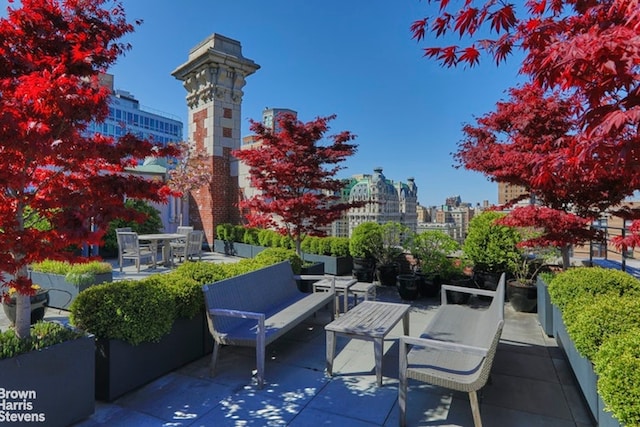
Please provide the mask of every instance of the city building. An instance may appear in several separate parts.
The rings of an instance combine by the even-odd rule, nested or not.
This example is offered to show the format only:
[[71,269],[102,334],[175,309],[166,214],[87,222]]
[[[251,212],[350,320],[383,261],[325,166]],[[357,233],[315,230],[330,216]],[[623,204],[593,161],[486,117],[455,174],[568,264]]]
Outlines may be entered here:
[[529,196],[529,191],[525,187],[509,184],[510,183],[498,182],[498,204],[503,205],[508,203],[520,197],[525,195]]
[[382,224],[388,222],[399,222],[415,232],[417,228],[417,197],[418,189],[413,178],[408,178],[407,183],[395,182],[387,179],[383,174],[383,169],[379,167],[371,174],[354,175],[349,185],[348,198],[349,202],[367,202],[363,207],[349,209],[347,213],[349,236],[356,226],[364,222],[374,222]]
[[114,89],[114,76],[110,74],[101,74],[101,83],[110,89],[111,94],[109,101],[109,115],[103,123],[90,122],[87,132],[91,134],[96,133],[116,138],[120,137],[128,133],[165,145],[171,142],[178,142],[183,140],[183,123],[176,117],[141,105],[134,95],[124,90]]

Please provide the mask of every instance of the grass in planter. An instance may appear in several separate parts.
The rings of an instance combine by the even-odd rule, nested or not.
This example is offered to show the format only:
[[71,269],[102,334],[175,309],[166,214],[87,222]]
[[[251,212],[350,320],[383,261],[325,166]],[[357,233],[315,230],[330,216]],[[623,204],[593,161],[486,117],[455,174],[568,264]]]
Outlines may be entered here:
[[8,330],[0,333],[0,359],[4,359],[14,357],[21,354],[36,350],[40,350],[51,346],[83,337],[85,335],[78,331],[70,329],[60,324],[51,322],[39,322],[31,326],[29,338],[21,339],[17,338],[13,329]]
[[31,269],[36,272],[64,275],[68,282],[76,285],[80,285],[90,283],[94,280],[95,275],[112,272],[112,265],[106,262],[96,261],[92,261],[85,263],[71,263],[67,261],[53,260],[45,260],[31,265]]

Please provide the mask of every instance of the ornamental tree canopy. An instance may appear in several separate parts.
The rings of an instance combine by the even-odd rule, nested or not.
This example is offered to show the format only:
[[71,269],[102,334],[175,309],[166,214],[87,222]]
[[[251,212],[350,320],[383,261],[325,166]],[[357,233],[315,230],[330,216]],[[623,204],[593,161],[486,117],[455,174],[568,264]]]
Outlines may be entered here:
[[278,133],[266,127],[262,123],[251,121],[250,129],[257,135],[258,144],[252,148],[234,151],[233,155],[249,166],[250,185],[258,190],[257,194],[240,202],[240,207],[248,212],[246,216],[251,226],[271,227],[285,235],[289,235],[296,243],[296,249],[300,254],[300,242],[305,235],[320,235],[322,226],[328,225],[340,217],[345,210],[362,204],[341,202],[339,192],[345,186],[342,181],[333,177],[343,168],[338,165],[356,151],[356,145],[348,142],[356,137],[346,130],[328,138],[333,142],[327,145],[319,145],[320,140],[329,129],[328,122],[336,116],[320,117],[307,123],[299,122],[292,113],[283,113],[276,118]]
[[[27,273],[27,264],[49,258],[70,258],[73,254],[67,249],[85,243],[98,245],[110,219],[132,216],[124,207],[125,197],[163,202],[170,191],[160,182],[150,182],[126,171],[148,156],[177,155],[175,148],[163,148],[129,134],[117,140],[99,135],[89,135],[87,129],[90,122],[104,120],[108,113],[109,89],[99,84],[99,73],[106,71],[129,46],[116,41],[134,29],[126,20],[122,4],[101,0],[22,0],[19,8],[9,5],[7,17],[0,19],[0,177],[0,232],[3,236],[0,251],[0,272],[14,276],[8,285],[19,291],[16,330],[19,337],[28,336],[31,283]],[[92,231],[92,223],[99,231]]]

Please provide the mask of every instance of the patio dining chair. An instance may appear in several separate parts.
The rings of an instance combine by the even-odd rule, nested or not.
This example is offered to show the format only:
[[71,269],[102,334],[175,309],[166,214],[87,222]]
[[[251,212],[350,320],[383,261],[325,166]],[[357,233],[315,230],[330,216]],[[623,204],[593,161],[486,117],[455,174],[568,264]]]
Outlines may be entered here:
[[120,272],[122,272],[123,266],[123,260],[127,259],[131,259],[135,261],[138,273],[140,271],[140,266],[141,258],[150,257],[154,266],[156,262],[156,255],[149,247],[141,246],[139,243],[138,234],[134,232],[120,232],[116,234],[118,243],[119,253],[119,262]]
[[197,230],[191,231],[188,235],[186,249],[185,257],[188,259],[193,260],[195,256],[198,256],[198,260],[202,260],[202,245],[204,234],[203,230]]
[[184,256],[185,257],[186,250],[189,233],[193,231],[193,226],[178,226],[175,233],[184,235],[184,238],[177,239],[170,242],[171,254],[171,258],[172,260],[177,256],[180,262]]

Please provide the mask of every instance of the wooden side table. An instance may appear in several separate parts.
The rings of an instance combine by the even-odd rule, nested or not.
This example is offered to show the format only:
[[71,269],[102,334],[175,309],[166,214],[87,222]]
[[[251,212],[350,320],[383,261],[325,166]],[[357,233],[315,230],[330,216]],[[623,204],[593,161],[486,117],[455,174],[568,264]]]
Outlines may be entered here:
[[365,301],[332,322],[325,326],[326,336],[326,363],[328,375],[333,375],[333,361],[335,357],[336,341],[336,333],[354,339],[360,339],[374,342],[375,367],[378,386],[382,386],[382,365],[384,338],[402,318],[404,331],[404,335],[409,335],[409,309],[411,305],[371,301]]

